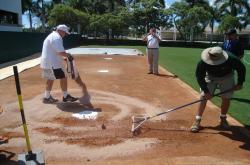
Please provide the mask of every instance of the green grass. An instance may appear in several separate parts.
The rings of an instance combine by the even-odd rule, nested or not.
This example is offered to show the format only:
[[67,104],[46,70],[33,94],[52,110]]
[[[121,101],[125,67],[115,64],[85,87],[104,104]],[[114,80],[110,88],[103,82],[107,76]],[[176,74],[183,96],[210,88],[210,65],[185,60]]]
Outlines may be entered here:
[[[165,47],[167,48],[161,48],[160,51],[160,64],[168,70],[175,74],[179,76],[180,80],[181,79],[188,84],[194,89],[198,91],[199,87],[195,77],[195,70],[197,62],[200,60],[200,55],[202,51],[202,49],[185,48],[169,48]],[[246,126],[250,128],[250,75],[249,77],[250,65],[246,64],[247,72],[246,76],[246,80],[244,84],[244,88],[240,91],[236,92],[232,100],[231,105],[229,110],[229,114]],[[212,101],[218,106],[220,106],[221,100],[220,102],[220,98],[214,98]],[[248,58],[249,54],[246,54],[247,60],[250,61],[250,58]]]
[[[177,75],[180,79],[188,84],[197,91],[199,91],[199,87],[195,77],[195,70],[197,62],[200,60],[200,56],[202,49],[187,48],[165,47],[160,47],[160,57],[159,62],[161,66],[162,66],[171,72]],[[246,80],[244,84],[244,88],[240,91],[235,92],[235,94],[232,100],[231,105],[229,110],[229,114],[246,126],[250,128],[250,77],[249,73],[250,69],[250,65],[245,63],[247,69]],[[107,47],[132,48],[136,48],[140,50],[145,54],[145,47],[141,46],[105,46]],[[218,106],[220,106],[220,98],[214,98],[212,101]],[[250,55],[250,51],[245,51],[246,55],[246,60],[250,63]],[[90,46],[93,47],[104,47],[99,45],[100,46]]]

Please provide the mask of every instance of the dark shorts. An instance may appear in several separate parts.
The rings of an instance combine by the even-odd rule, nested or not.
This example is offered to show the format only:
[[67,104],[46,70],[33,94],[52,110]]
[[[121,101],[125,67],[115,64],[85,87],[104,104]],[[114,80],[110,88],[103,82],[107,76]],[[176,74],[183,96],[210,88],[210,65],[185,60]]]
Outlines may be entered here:
[[54,74],[56,79],[62,79],[66,77],[64,71],[60,68],[58,69],[53,69]]
[[66,78],[66,76],[64,70],[61,68],[57,68],[59,69],[43,69],[43,78],[50,80],[61,79]]

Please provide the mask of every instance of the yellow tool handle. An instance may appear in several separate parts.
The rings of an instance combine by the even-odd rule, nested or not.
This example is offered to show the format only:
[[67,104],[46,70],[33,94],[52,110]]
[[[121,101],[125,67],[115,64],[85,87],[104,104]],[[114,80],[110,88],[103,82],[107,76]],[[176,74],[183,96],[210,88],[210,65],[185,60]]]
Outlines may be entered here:
[[30,146],[30,141],[28,133],[28,130],[25,117],[23,106],[23,103],[22,98],[20,85],[19,80],[19,78],[17,66],[13,66],[13,68],[15,79],[17,93],[19,105],[19,107],[21,115],[23,126],[26,142],[27,147],[28,151],[28,153],[32,153],[31,144]]

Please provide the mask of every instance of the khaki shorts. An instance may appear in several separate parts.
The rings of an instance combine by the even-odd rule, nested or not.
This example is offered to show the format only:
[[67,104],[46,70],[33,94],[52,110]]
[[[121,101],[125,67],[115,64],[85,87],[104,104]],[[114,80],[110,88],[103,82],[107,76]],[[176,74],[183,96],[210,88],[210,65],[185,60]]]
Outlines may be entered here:
[[[232,73],[222,77],[217,78],[219,77],[206,76],[207,87],[208,87],[210,93],[213,95],[216,89],[220,89],[220,93],[221,92],[231,89],[235,86],[234,78],[234,74]],[[226,93],[222,94],[221,93],[221,97],[231,99],[233,95],[233,90]],[[204,96],[204,93],[201,89],[201,96]]]
[[42,77],[45,79],[50,80],[61,79],[66,78],[66,74],[64,70],[65,69],[59,68],[57,69],[43,69],[42,73]]

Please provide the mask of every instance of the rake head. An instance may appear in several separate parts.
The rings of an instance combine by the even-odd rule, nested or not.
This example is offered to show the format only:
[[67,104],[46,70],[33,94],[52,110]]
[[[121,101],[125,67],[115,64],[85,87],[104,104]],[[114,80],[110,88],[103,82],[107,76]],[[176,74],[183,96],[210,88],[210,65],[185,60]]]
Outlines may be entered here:
[[146,121],[148,120],[148,117],[144,116],[132,116],[132,127],[131,131],[134,135],[135,134],[139,131],[140,126]]

